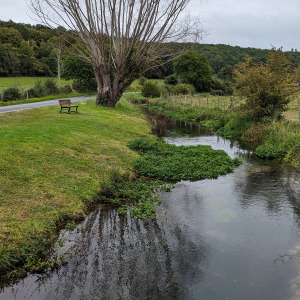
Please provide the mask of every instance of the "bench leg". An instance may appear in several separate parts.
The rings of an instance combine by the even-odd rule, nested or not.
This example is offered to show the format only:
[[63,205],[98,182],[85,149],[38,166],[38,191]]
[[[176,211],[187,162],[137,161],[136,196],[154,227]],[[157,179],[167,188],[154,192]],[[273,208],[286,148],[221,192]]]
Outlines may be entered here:
[[71,108],[69,106],[68,111],[69,115],[70,114],[70,110]]
[[60,109],[60,113],[62,113],[62,106]]

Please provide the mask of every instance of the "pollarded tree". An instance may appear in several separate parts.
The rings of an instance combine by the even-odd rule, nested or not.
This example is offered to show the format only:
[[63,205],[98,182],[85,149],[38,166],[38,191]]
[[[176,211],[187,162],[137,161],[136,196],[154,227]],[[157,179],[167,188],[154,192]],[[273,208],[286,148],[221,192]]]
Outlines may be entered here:
[[205,55],[199,52],[191,51],[185,53],[174,61],[174,68],[175,74],[179,77],[181,82],[191,84],[196,88],[197,92],[202,92],[209,91],[212,83],[212,70]]
[[79,50],[81,55],[91,62],[98,85],[98,92],[97,103],[108,106],[114,106],[120,98],[123,92],[141,72],[157,65],[157,61],[164,56],[163,43],[190,39],[192,37],[199,37],[200,33],[198,20],[187,18],[179,20],[190,0],[69,0],[28,0],[33,11],[45,25],[64,25],[78,35],[85,47]]
[[260,120],[264,118],[271,118],[273,119],[280,116],[285,109],[290,100],[290,96],[296,91],[290,87],[293,79],[290,73],[290,63],[286,58],[282,51],[277,50],[270,52],[266,63],[252,64],[251,59],[248,60],[238,66],[234,73],[235,87],[235,94],[241,97],[245,100],[244,108],[252,115],[255,120]]

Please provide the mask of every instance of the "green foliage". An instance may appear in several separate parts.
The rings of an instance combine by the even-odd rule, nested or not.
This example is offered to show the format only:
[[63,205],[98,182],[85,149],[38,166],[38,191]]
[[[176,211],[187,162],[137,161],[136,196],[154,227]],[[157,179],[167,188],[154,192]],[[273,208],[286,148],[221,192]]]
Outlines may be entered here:
[[178,81],[175,75],[176,74],[172,74],[172,75],[167,76],[164,81],[165,84],[170,85],[177,85],[178,83]]
[[255,148],[260,145],[263,144],[266,139],[269,135],[270,128],[268,127],[272,125],[270,125],[265,123],[254,123],[246,130],[245,131],[240,138],[243,141]]
[[119,206],[119,212],[122,214],[126,214],[129,207],[131,214],[134,218],[155,218],[155,207],[161,200],[157,193],[157,192],[163,184],[163,182],[156,180],[152,180],[148,178],[143,177],[135,178],[131,178],[130,174],[126,173],[122,174],[113,171],[110,182],[106,185],[99,195],[99,200],[105,203],[109,203],[114,205]]
[[212,79],[211,91],[209,92],[213,95],[232,95],[233,91],[233,88],[231,82],[227,80],[224,80],[214,77]]
[[12,87],[3,91],[2,100],[3,101],[5,102],[8,101],[22,99],[22,94],[19,88],[17,87]]
[[142,86],[142,94],[144,97],[151,98],[155,98],[160,97],[161,93],[160,87],[155,82],[147,81],[144,84],[143,88]]
[[139,79],[139,84],[140,86],[144,86],[144,85],[147,80],[147,78],[143,76],[142,75]]
[[91,65],[87,62],[74,54],[71,54],[64,57],[64,71],[63,76],[67,79],[73,79],[73,83],[72,88],[75,90],[80,92],[93,90],[96,91],[97,89],[97,84],[94,72]]
[[291,153],[297,153],[297,149],[299,149],[300,143],[300,139],[299,124],[293,124],[287,123],[280,122],[269,125],[265,138],[264,142],[259,146],[255,149],[255,154],[262,158],[272,159],[277,158],[284,158],[288,162],[290,161],[294,163]]
[[5,22],[0,20],[0,76],[15,76],[19,75],[26,76],[53,76],[56,72],[57,65],[54,50],[56,46],[52,42],[54,37],[58,35],[61,36],[67,33],[59,29],[51,29],[44,26],[37,25],[21,24],[15,23],[11,21]]
[[95,77],[93,69],[90,63],[89,63],[83,59],[73,54],[70,54],[66,56],[65,55],[63,65],[64,63],[64,72],[63,74],[64,78],[69,79],[74,79],[82,81],[88,81],[93,78]]
[[[240,162],[236,159],[232,160],[224,151],[214,150],[209,146],[178,146],[167,144],[161,141],[144,141],[142,138],[128,145],[130,148],[140,153],[141,157],[134,164],[136,172],[139,176],[144,176],[161,180],[169,181],[192,180],[199,180],[209,178],[216,178],[220,175],[223,175],[233,171],[233,170]],[[148,142],[148,146],[144,145]]]
[[33,89],[30,90],[30,97],[41,97],[45,95],[45,91],[44,86],[42,80],[36,80],[35,84],[34,85]]
[[222,136],[229,139],[240,139],[244,132],[246,131],[252,126],[253,122],[251,117],[244,113],[236,112],[234,112],[227,116],[227,119],[225,125],[218,130],[218,133]]
[[283,157],[287,152],[287,150],[284,146],[284,145],[275,141],[267,141],[262,145],[258,146],[255,151],[255,154],[262,158],[272,159],[277,158]]
[[161,189],[166,191],[170,190],[170,186],[165,184],[165,182],[184,180],[196,180],[208,178],[214,178],[232,171],[241,162],[237,159],[231,160],[224,151],[217,151],[208,146],[199,146],[179,147],[167,144],[159,140],[153,140],[145,138],[139,138],[128,143],[129,148],[139,153],[141,157],[135,161],[134,165],[137,178],[133,178],[127,173],[122,174],[118,172],[112,172],[109,183],[106,183],[98,197],[101,201],[113,204],[119,206],[119,213],[126,214],[128,210],[128,204],[132,216],[136,218],[155,218],[155,206],[161,201],[157,193]]
[[66,85],[63,87],[59,89],[57,85],[55,80],[52,78],[48,78],[43,81],[39,79],[35,81],[34,87],[27,90],[26,96],[28,95],[29,98],[35,98],[33,97],[39,98],[45,96],[63,94],[68,94],[72,92],[72,90],[70,86]]
[[194,95],[196,91],[194,86],[190,84],[176,84],[171,91],[174,94],[180,95],[178,94],[186,95],[191,94],[189,95]]
[[75,91],[81,92],[88,91],[96,91],[97,89],[97,84],[95,78],[91,78],[89,79],[83,80],[79,79],[75,79],[73,82],[72,87]]
[[198,52],[187,52],[179,58],[174,61],[174,69],[175,73],[180,80],[184,83],[192,84],[196,88],[197,92],[202,92],[209,91],[211,87],[212,77],[212,71],[210,67],[206,57],[202,54]]
[[58,94],[59,90],[56,84],[56,83],[53,78],[49,78],[44,81],[44,85],[45,95],[51,95]]
[[290,97],[295,91],[288,86],[292,83],[292,77],[289,72],[289,62],[282,51],[272,51],[269,55],[267,63],[263,64],[253,65],[249,59],[239,67],[235,72],[236,91],[235,93],[246,100],[244,107],[247,112],[257,121],[266,118],[276,119],[281,116],[281,114],[285,109],[290,100]]
[[60,93],[64,94],[68,94],[72,92],[72,88],[68,85],[65,85],[60,88]]

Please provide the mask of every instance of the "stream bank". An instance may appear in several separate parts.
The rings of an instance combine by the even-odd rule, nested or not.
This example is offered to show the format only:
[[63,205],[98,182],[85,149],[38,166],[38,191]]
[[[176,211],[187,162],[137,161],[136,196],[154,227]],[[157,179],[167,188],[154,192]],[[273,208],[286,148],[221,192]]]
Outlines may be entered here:
[[14,286],[5,288],[0,295],[0,299],[104,299],[260,299],[273,300],[300,299],[300,208],[296,201],[299,190],[300,175],[290,168],[274,161],[266,161],[253,158],[250,151],[241,149],[238,145],[201,129],[198,125],[191,125],[184,122],[171,124],[169,136],[164,139],[168,142],[177,145],[210,145],[215,149],[225,150],[231,157],[237,157],[244,162],[234,172],[216,179],[192,182],[184,181],[177,183],[171,192],[163,194],[163,201],[157,208],[157,220],[133,220],[129,214],[121,217],[115,209],[103,207],[88,216],[82,224],[72,231],[62,232],[60,238],[62,247],[57,250],[61,253],[69,253],[68,263],[60,269],[45,276],[31,275]]

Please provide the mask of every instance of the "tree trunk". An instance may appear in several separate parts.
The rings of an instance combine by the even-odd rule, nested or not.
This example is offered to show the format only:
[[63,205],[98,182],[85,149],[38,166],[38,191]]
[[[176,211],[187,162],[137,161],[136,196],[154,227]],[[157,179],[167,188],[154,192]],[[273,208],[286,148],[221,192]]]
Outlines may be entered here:
[[116,104],[120,99],[124,90],[124,85],[122,82],[120,74],[114,74],[114,78],[112,79],[111,80],[111,75],[107,73],[105,74],[100,74],[100,72],[95,71],[96,80],[98,85],[97,90],[98,91],[96,99],[96,104],[99,105],[110,107],[114,107]]

